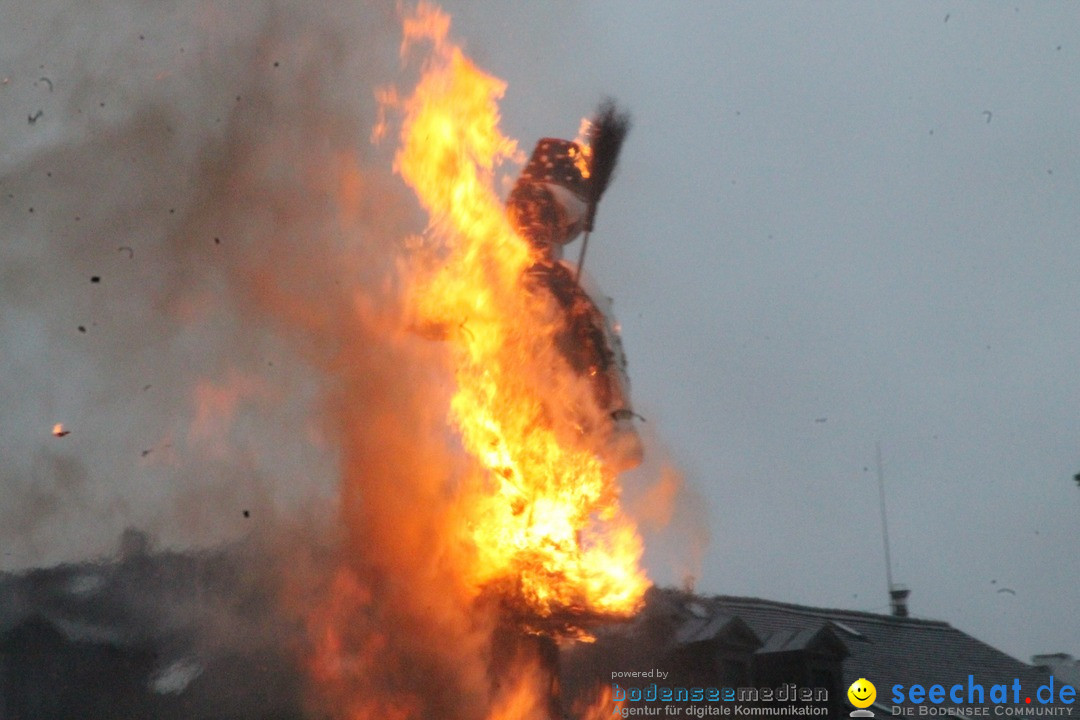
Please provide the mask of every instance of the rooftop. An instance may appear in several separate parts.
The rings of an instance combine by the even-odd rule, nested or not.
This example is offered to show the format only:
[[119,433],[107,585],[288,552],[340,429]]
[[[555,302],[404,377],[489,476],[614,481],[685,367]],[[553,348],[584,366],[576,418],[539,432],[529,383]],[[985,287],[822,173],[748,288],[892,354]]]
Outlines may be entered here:
[[714,618],[738,618],[759,637],[763,650],[770,652],[798,648],[827,627],[846,647],[848,654],[843,663],[843,682],[845,687],[863,676],[878,686],[879,704],[888,703],[893,685],[942,685],[946,687],[959,683],[967,687],[969,675],[988,692],[993,684],[1011,685],[1014,678],[1019,679],[1023,693],[1033,694],[1039,686],[1047,683],[1050,674],[1046,667],[1027,664],[963,632],[943,621],[877,614],[860,611],[812,607],[756,598],[725,596],[702,597],[675,590],[659,590],[651,601],[666,604],[669,612],[679,615],[684,624],[709,623],[705,627],[715,626]]

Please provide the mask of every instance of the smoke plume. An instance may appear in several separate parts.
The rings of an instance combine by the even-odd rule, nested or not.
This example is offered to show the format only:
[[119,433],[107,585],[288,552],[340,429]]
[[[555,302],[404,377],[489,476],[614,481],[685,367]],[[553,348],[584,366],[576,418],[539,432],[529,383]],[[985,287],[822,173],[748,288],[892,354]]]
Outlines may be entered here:
[[[448,392],[430,344],[400,331],[394,271],[403,239],[422,227],[410,195],[392,174],[389,153],[367,143],[377,113],[373,89],[395,75],[400,23],[392,3],[214,3],[186,0],[172,3],[96,2],[80,6],[76,23],[69,3],[49,1],[8,7],[0,41],[0,228],[0,403],[0,525],[1,569],[15,570],[109,556],[129,525],[146,530],[158,546],[190,551],[244,539],[273,562],[247,563],[255,573],[286,575],[272,602],[321,642],[344,625],[349,634],[297,651],[336,706],[367,687],[381,687],[390,706],[466,707],[470,693],[487,693],[476,636],[452,596],[416,593],[417,586],[441,588],[439,524],[447,467],[430,462],[431,449],[450,443],[438,399]],[[62,438],[50,434],[55,422],[71,432]],[[456,669],[438,645],[456,650]],[[427,684],[424,701],[410,691]]]
[[[213,593],[140,614],[149,626],[168,614],[174,625],[196,624],[201,630],[183,651],[227,657],[232,646],[282,642],[314,682],[308,710],[336,717],[483,717],[490,712],[543,713],[528,697],[490,677],[494,617],[467,601],[451,569],[461,559],[453,529],[456,442],[445,422],[450,386],[443,348],[403,329],[397,271],[410,236],[424,227],[411,194],[391,172],[393,148],[367,142],[378,115],[374,91],[399,75],[400,20],[393,3],[271,1],[258,3],[96,1],[80,5],[75,23],[71,3],[45,0],[8,7],[0,34],[0,447],[0,571],[108,558],[127,527],[147,532],[147,546],[188,552],[242,542],[238,565],[247,568],[243,633],[236,632],[237,607]],[[642,508],[669,508],[651,521],[667,523],[682,481],[670,474],[642,500]],[[167,693],[201,668],[182,659],[163,667],[157,682]],[[123,589],[126,607],[138,606],[138,586]],[[505,657],[528,677],[528,659]],[[56,437],[56,422],[71,433]]]

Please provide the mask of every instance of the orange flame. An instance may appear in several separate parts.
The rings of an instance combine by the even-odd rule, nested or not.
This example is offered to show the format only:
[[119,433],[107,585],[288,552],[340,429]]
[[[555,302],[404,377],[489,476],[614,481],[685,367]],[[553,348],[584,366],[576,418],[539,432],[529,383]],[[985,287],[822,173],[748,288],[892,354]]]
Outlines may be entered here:
[[550,683],[550,678],[543,677],[542,673],[534,664],[526,663],[515,668],[516,672],[507,679],[506,686],[493,700],[485,720],[548,720],[551,716],[549,702],[544,686]]
[[587,615],[626,616],[638,609],[648,582],[639,564],[642,548],[636,529],[621,511],[615,471],[604,464],[588,427],[603,422],[586,380],[577,376],[557,349],[554,337],[564,319],[547,293],[527,286],[525,272],[535,261],[528,243],[514,233],[495,188],[495,172],[508,160],[518,159],[517,143],[500,132],[498,103],[506,83],[479,70],[448,37],[451,19],[438,8],[423,2],[404,22],[403,56],[420,41],[431,45],[419,83],[411,96],[401,101],[395,92],[380,91],[379,100],[404,112],[395,169],[413,189],[430,218],[426,238],[432,249],[423,267],[410,271],[408,306],[417,327],[438,328],[447,339],[456,388],[450,407],[450,420],[479,467],[462,483],[464,534],[475,560],[461,571],[476,595],[490,589],[526,616],[540,618]]
[[611,686],[604,684],[593,690],[591,701],[588,697],[578,699],[571,708],[572,716],[581,720],[606,720],[613,715],[621,714],[624,701],[614,701]]

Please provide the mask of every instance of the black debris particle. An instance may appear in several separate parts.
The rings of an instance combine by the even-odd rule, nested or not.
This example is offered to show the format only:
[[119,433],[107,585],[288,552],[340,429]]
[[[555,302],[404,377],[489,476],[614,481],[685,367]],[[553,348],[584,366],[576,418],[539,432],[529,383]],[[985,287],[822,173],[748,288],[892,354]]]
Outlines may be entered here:
[[103,101],[99,103],[99,107],[104,108],[105,106],[105,101],[104,103]]
[[145,39],[144,35],[140,34],[139,36],[139,40],[141,41],[145,40]]
[[175,212],[175,208],[170,208],[169,210],[169,214],[174,214]]
[[277,61],[276,60],[273,64],[274,67],[276,68],[280,66],[280,63]]
[[91,280],[91,283],[100,283],[100,276],[92,276],[90,280]]
[[35,208],[31,207],[28,209],[29,213],[33,213]]
[[82,333],[86,333],[86,327],[83,325],[79,325],[78,328],[79,332]]
[[147,457],[152,451],[152,449],[145,449],[141,451],[141,457]]
[[250,517],[250,511],[246,509],[244,510],[243,511],[243,517],[248,518]]
[[219,237],[214,237],[214,243],[220,245],[221,241]]

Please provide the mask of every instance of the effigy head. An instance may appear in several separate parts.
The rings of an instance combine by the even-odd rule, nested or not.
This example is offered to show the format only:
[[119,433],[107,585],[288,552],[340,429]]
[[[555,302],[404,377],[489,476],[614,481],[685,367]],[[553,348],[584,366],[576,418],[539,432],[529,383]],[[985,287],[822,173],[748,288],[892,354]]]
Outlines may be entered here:
[[573,240],[582,230],[587,211],[588,165],[580,147],[576,142],[552,138],[543,138],[537,144],[528,163],[519,177],[507,201],[508,214],[515,229],[535,246],[550,251]]

